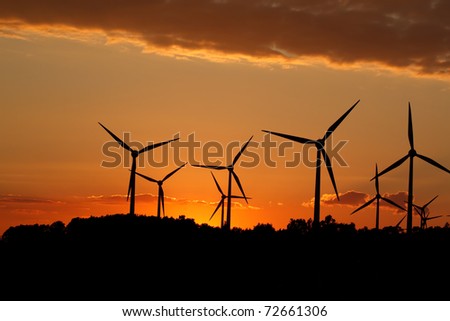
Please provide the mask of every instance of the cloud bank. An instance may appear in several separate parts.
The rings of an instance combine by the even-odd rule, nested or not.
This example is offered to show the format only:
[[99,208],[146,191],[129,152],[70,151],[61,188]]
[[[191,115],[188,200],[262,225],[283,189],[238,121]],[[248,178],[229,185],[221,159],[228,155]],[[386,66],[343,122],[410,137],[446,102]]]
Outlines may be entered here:
[[[125,36],[132,41],[142,43],[146,50],[158,53],[216,59],[236,57],[266,61],[275,61],[287,64],[307,63],[314,59],[338,66],[351,66],[363,64],[374,64],[396,69],[407,70],[421,75],[448,76],[450,71],[450,2],[441,0],[412,0],[408,1],[394,0],[272,0],[155,0],[151,1],[133,0],[68,0],[64,1],[42,0],[0,1],[0,30],[6,29],[5,21],[19,21],[29,26],[40,26],[43,30],[48,27],[75,28],[82,30],[95,30],[104,32],[112,39]],[[0,35],[13,37],[14,33],[3,30]]]

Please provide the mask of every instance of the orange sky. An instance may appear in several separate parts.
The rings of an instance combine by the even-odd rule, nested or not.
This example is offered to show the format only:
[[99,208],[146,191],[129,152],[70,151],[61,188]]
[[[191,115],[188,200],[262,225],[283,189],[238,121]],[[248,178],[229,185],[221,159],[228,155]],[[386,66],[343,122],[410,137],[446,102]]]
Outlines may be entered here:
[[[238,165],[236,171],[250,200],[248,205],[238,199],[233,208],[232,225],[246,228],[261,223],[271,223],[277,228],[285,228],[291,218],[311,218],[315,169],[305,163],[288,166],[299,152],[306,153],[301,144],[281,145],[287,141],[278,137],[270,137],[275,146],[268,165],[263,129],[316,139],[356,101],[361,101],[329,139],[330,147],[345,143],[339,153],[346,165],[333,160],[333,168],[341,201],[337,203],[326,169],[322,169],[322,217],[330,213],[339,221],[374,227],[376,210],[372,207],[350,216],[355,208],[374,196],[373,176],[376,162],[381,170],[406,154],[409,148],[407,134],[407,107],[411,101],[416,150],[450,168],[450,151],[448,147],[450,104],[448,3],[441,1],[410,1],[406,7],[401,1],[209,1],[154,1],[150,4],[132,0],[125,2],[95,1],[66,1],[60,5],[51,1],[14,1],[0,3],[0,84],[2,152],[0,174],[0,233],[12,225],[69,221],[73,217],[128,212],[126,197],[129,173],[120,147],[109,146],[121,155],[119,167],[105,168],[100,165],[109,160],[101,148],[113,140],[97,123],[102,123],[120,137],[142,145],[178,137],[184,143],[192,136],[198,144],[193,153],[195,161],[204,162],[207,148],[234,146],[230,156],[219,154],[209,160],[225,163],[252,134],[252,144],[241,162],[259,159],[251,168]],[[208,170],[187,165],[164,183],[167,216],[190,216],[199,222],[219,226],[219,216],[208,222],[220,197]],[[433,215],[450,214],[449,175],[417,159],[415,163],[415,202],[421,205],[440,195],[429,207]],[[137,170],[158,180],[176,168],[174,149],[171,145],[144,156]],[[407,163],[380,178],[380,191],[401,203],[407,196]],[[155,215],[157,186],[138,177],[136,181],[136,213]],[[403,216],[395,210],[385,206],[381,208],[380,226],[396,224]],[[161,160],[164,154],[169,161],[165,166],[150,166],[148,159]],[[216,172],[221,188],[226,189],[226,173]],[[444,225],[450,217],[429,221],[429,225]],[[180,161],[189,161],[188,150],[180,148]],[[309,160],[314,161],[314,152],[310,151]]]

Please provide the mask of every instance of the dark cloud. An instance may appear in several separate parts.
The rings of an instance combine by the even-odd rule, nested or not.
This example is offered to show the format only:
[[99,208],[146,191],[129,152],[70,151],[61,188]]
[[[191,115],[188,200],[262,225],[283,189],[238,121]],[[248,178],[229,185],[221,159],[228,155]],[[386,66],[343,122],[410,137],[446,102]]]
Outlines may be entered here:
[[[354,191],[347,191],[347,192],[339,194],[340,200],[338,200],[335,194],[322,194],[321,199],[321,204],[327,206],[340,205],[353,206],[360,205],[364,203],[369,199],[369,195],[365,193]],[[302,205],[306,207],[313,207],[314,205],[315,199],[313,198],[307,202],[304,202]]]
[[380,63],[390,67],[407,69],[418,73],[448,76],[450,69],[450,1],[438,0],[296,0],[189,0],[155,0],[151,1],[135,0],[68,0],[64,1],[44,0],[15,0],[0,2],[0,19],[15,19],[36,25],[64,25],[84,29],[99,29],[111,34],[118,32],[129,32],[136,35],[145,42],[147,46],[161,50],[178,48],[188,50],[212,50],[219,53],[243,55],[255,58],[281,58],[289,61],[306,57],[323,58],[335,64]]
[[340,199],[341,200],[338,200],[335,194],[326,194],[322,195],[321,202],[325,205],[346,205],[350,206],[363,204],[364,203],[368,200],[369,196],[368,194],[360,192],[354,191],[349,191],[338,195]]
[[[382,195],[384,197],[405,208],[406,208],[407,204],[405,202],[407,201],[408,197],[408,193],[404,191],[399,191],[399,192],[392,194],[386,193]],[[389,209],[395,210],[399,212],[403,211],[394,206],[382,200],[380,202],[380,207],[391,208]]]

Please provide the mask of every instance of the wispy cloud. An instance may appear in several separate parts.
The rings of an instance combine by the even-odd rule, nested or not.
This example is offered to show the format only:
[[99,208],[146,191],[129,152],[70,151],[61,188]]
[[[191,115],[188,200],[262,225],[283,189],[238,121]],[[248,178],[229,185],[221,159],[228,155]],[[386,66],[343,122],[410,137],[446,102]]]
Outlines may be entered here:
[[[110,195],[91,195],[86,197],[87,202],[92,202],[104,204],[114,204],[126,202],[127,198],[127,194],[114,194]],[[158,196],[150,193],[138,193],[136,194],[135,195],[135,199],[138,200],[150,202],[156,202],[158,198]],[[169,197],[165,197],[165,200],[169,201],[176,200],[175,198]]]
[[[18,20],[29,25],[38,26],[43,30],[60,29],[63,34],[65,28],[69,27],[81,30],[102,31],[111,44],[126,40],[144,46],[144,51],[181,57],[198,57],[215,60],[228,59],[244,59],[287,64],[306,63],[317,60],[338,66],[353,66],[367,63],[413,71],[419,74],[448,76],[450,69],[450,49],[449,40],[450,1],[434,0],[412,0],[407,2],[395,0],[344,0],[340,1],[318,0],[249,0],[245,1],[235,0],[220,1],[204,0],[163,0],[145,1],[137,0],[119,1],[97,0],[88,1],[70,0],[64,1],[42,0],[0,1],[0,18],[4,21]],[[1,34],[13,36],[13,32],[9,31]]]
[[21,204],[64,204],[64,202],[58,200],[54,200],[46,198],[28,196],[12,194],[7,194],[5,195],[0,195],[0,204],[3,203],[7,203],[12,204],[10,203]]
[[[123,194],[115,194],[111,195],[91,195],[86,197],[86,201],[101,204],[109,205],[122,203],[127,201],[127,195]],[[218,205],[218,201],[210,201],[195,199],[189,199],[179,198],[168,196],[164,196],[165,202],[169,202],[178,203],[184,205],[192,204],[208,206],[214,207]],[[139,200],[146,202],[157,202],[159,196],[149,193],[140,193],[135,195],[135,199],[138,201]],[[251,206],[245,206],[242,202],[232,201],[231,203],[232,207],[241,208],[258,209],[257,207]]]
[[[364,193],[356,191],[348,191],[339,195],[340,200],[338,200],[335,194],[323,194],[320,201],[322,206],[339,206],[356,207],[362,205],[375,196]],[[392,194],[386,193],[381,196],[393,201],[397,204],[404,207],[407,199],[407,192],[403,191],[400,191]],[[386,209],[394,211],[401,211],[398,208],[388,203],[381,200],[380,203],[380,207],[384,207]],[[314,207],[314,197],[312,199],[302,204],[305,207]],[[370,205],[375,207],[375,202]]]

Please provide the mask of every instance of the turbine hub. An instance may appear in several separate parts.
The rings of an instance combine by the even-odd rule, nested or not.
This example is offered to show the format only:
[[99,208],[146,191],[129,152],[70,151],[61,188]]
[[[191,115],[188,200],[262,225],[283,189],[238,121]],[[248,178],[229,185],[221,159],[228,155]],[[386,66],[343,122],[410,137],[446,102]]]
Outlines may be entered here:
[[409,152],[409,156],[413,157],[417,155],[417,153],[415,149],[411,149]]
[[134,158],[138,157],[139,153],[140,152],[136,150],[132,150],[131,154],[133,158]]
[[322,139],[318,139],[315,144],[317,148],[317,149],[322,150],[320,149],[324,149],[325,145],[325,141]]

